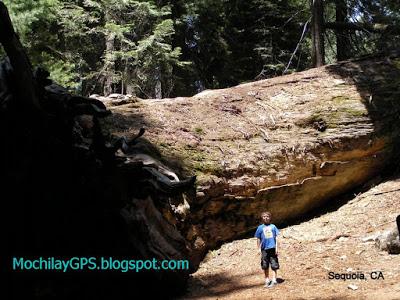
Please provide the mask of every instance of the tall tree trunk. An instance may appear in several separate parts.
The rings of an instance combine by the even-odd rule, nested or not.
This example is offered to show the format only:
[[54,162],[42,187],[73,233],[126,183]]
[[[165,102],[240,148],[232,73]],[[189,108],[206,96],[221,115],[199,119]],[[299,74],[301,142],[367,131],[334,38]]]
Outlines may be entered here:
[[128,67],[129,61],[128,59],[125,59],[124,76],[123,76],[125,84],[125,94],[136,95],[135,88],[132,82],[132,72],[131,68]]
[[[103,95],[107,96],[113,92],[112,86],[113,82],[113,77],[115,73],[115,61],[113,57],[113,53],[115,50],[115,40],[116,36],[114,32],[108,31],[106,35],[106,44],[104,64],[105,64],[105,77],[103,91]],[[105,19],[106,23],[108,23],[112,22],[112,17],[109,10],[107,9],[106,8],[105,15]]]
[[155,81],[156,81],[155,86],[155,91],[154,89],[155,94],[155,98],[157,99],[161,99],[162,97],[162,89],[161,76],[161,72],[159,67],[156,68]]
[[126,82],[126,88],[125,90],[126,94],[136,95],[136,93],[135,88],[130,79],[131,79],[131,74],[130,76],[129,74],[128,79]]
[[103,93],[106,96],[110,95],[113,91],[112,86],[113,80],[113,76],[115,72],[115,62],[113,58],[112,57],[112,53],[113,53],[115,49],[114,45],[115,39],[115,33],[108,33],[106,39],[106,50],[105,65],[106,63],[105,70],[105,80],[104,84]]
[[323,0],[311,0],[312,22],[312,27],[311,25],[312,33],[312,61],[313,67],[317,67],[321,66],[325,64],[325,60],[324,37],[324,29],[323,6]]
[[[346,31],[336,31],[336,35],[337,57],[337,61],[345,60],[346,59],[350,57],[349,40]],[[336,10],[336,22],[341,23],[342,23],[346,22],[347,16],[347,10],[346,1],[344,0],[335,0]]]

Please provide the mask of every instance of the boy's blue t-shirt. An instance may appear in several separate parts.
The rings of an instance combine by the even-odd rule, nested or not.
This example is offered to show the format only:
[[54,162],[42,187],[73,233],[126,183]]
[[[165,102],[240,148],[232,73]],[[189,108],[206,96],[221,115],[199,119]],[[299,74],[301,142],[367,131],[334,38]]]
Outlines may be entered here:
[[276,236],[279,235],[279,231],[275,225],[274,224],[264,225],[266,224],[262,224],[258,226],[258,227],[255,234],[255,237],[261,240],[261,249],[264,250],[274,248],[276,247]]

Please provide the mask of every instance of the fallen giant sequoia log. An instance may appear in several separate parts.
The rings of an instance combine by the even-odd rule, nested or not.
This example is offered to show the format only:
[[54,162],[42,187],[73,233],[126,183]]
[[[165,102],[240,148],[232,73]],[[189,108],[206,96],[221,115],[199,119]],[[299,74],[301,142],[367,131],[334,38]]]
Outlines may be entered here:
[[191,244],[193,263],[198,263],[205,251],[225,241],[237,238],[255,227],[261,210],[270,209],[277,224],[300,216],[341,194],[361,185],[397,162],[399,134],[400,88],[400,53],[383,54],[352,61],[348,61],[282,77],[259,81],[221,90],[207,90],[193,97],[157,100],[144,100],[111,108],[114,113],[108,120],[113,131],[117,134],[146,125],[148,140],[157,145],[164,157],[185,175],[197,175],[197,195],[189,200],[179,229]]

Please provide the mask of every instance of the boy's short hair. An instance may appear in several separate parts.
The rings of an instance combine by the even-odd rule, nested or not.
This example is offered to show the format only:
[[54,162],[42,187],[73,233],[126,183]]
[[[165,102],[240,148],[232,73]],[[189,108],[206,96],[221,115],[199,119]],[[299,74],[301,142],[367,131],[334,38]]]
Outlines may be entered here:
[[270,211],[263,211],[262,213],[261,211],[260,217],[262,217],[262,215],[266,214],[270,216],[271,218],[272,216],[272,215]]

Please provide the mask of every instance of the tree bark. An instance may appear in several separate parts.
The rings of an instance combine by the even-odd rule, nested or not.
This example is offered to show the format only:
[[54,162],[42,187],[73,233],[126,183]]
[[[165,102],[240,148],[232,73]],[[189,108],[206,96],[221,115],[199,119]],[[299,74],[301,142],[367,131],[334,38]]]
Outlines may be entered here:
[[103,92],[105,96],[106,96],[110,95],[113,91],[113,86],[112,88],[113,80],[113,76],[115,72],[115,62],[113,58],[112,59],[112,54],[115,50],[114,46],[115,38],[115,34],[113,33],[108,33],[106,39],[106,50],[105,65],[106,63],[105,70],[105,79]]
[[324,35],[324,29],[323,6],[323,0],[312,0],[311,4],[312,18],[311,24],[312,42],[312,63],[313,67],[317,67],[321,66],[325,64],[325,58]]
[[[104,95],[107,96],[113,93],[113,79],[115,72],[115,61],[113,57],[113,53],[115,50],[115,42],[116,34],[110,31],[108,31],[106,35],[106,45],[104,62],[105,66],[105,74],[103,92]],[[105,18],[106,22],[112,22],[112,17],[110,11],[106,10],[105,14]]]
[[160,67],[158,67],[156,68],[155,79],[155,86],[154,91],[156,100],[157,99],[161,99],[162,97],[162,89],[161,74]]
[[[346,31],[336,31],[336,37],[337,57],[337,61],[339,61],[347,59],[350,57],[349,40]],[[347,19],[347,10],[346,1],[344,0],[337,0],[335,1],[336,5],[336,22],[341,23],[345,22]]]

